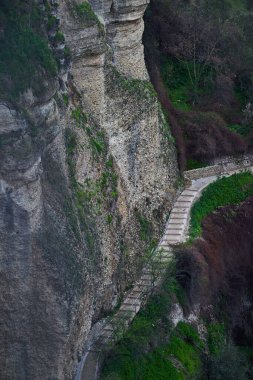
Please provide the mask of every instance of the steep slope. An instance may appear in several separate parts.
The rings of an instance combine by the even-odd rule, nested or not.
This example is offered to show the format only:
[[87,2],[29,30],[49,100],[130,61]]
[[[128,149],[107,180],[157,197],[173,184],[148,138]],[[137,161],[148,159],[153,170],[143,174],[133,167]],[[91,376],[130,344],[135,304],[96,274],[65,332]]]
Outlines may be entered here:
[[[178,172],[174,145],[154,92],[150,85],[144,63],[141,39],[143,28],[142,16],[147,4],[140,2],[97,2],[88,3],[61,1],[57,2],[38,2],[40,11],[55,26],[47,31],[54,54],[58,61],[58,77],[39,76],[19,90],[19,95],[14,97],[4,90],[1,94],[0,162],[1,190],[0,250],[1,254],[1,354],[0,365],[2,379],[71,379],[91,325],[115,305],[119,296],[135,277],[144,259],[159,237],[176,193]],[[18,12],[20,3],[15,1],[13,5]]]
[[151,2],[145,14],[145,31],[143,40],[145,47],[145,57],[151,80],[168,115],[176,141],[181,169],[188,169],[207,164],[214,158],[251,151],[252,145],[252,80],[251,75],[253,62],[251,53],[252,39],[252,3],[245,1],[219,1],[211,2],[207,0],[185,1],[180,0],[170,1],[159,0]]

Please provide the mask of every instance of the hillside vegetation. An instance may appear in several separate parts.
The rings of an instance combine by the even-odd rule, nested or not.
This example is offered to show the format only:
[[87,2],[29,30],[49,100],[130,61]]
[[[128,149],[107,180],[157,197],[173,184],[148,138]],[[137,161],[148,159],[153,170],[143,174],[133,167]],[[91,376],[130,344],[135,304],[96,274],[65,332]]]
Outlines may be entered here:
[[12,99],[17,99],[20,93],[30,87],[39,92],[43,89],[43,82],[56,76],[57,70],[57,64],[49,45],[46,28],[44,26],[46,17],[48,30],[53,29],[55,21],[50,14],[50,6],[46,7],[39,7],[35,1],[1,0],[0,17],[0,95]]
[[[167,112],[177,143],[177,148],[185,156],[181,166],[185,167],[187,160],[196,160],[200,163],[207,162],[214,157],[230,154],[239,153],[252,148],[253,136],[253,36],[253,20],[252,3],[247,1],[199,0],[194,1],[176,0],[159,0],[151,2],[145,16],[146,28],[144,38],[147,65],[154,85]],[[166,90],[166,94],[161,90],[163,86]],[[167,97],[167,102],[162,98]]]

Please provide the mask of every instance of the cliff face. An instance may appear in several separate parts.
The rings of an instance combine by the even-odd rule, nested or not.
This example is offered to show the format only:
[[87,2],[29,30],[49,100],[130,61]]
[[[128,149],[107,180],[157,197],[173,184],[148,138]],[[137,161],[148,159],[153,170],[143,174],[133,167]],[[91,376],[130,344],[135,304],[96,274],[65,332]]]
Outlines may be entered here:
[[1,379],[71,379],[91,325],[115,306],[120,294],[136,276],[145,256],[160,235],[175,195],[178,175],[174,144],[149,82],[144,62],[141,40],[143,29],[142,17],[146,4],[141,1],[91,2],[92,9],[87,3],[52,2],[70,53],[67,64],[63,63],[58,80],[43,83],[43,95],[34,94],[30,88],[22,94],[16,106],[3,99],[0,106],[0,200],[1,316],[1,355],[0,359]]

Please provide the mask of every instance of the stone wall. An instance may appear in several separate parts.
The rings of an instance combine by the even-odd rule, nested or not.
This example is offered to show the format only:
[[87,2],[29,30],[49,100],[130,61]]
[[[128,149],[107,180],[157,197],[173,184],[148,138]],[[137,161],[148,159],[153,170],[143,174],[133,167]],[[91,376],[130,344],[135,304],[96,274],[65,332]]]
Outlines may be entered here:
[[206,177],[215,176],[220,176],[230,171],[243,169],[244,171],[248,167],[253,166],[253,155],[242,155],[244,156],[226,157],[220,159],[216,159],[210,166],[196,169],[190,170],[184,172],[184,178],[187,180],[194,180]]

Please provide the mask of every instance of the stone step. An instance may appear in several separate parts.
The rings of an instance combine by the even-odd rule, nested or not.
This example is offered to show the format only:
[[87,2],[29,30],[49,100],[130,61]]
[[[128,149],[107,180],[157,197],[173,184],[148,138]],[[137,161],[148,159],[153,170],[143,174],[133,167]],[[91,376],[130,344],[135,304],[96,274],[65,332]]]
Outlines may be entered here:
[[140,307],[141,303],[138,298],[139,297],[137,297],[130,299],[132,298],[127,297],[123,302],[122,306],[123,305],[128,305],[133,306]]
[[152,279],[147,280],[149,279],[141,279],[141,284],[142,284],[147,287],[149,287],[152,283]]
[[194,189],[190,189],[190,188],[188,189],[183,191],[180,196],[182,197],[183,196],[187,196],[192,197],[196,195],[198,191],[199,190]]
[[152,275],[150,274],[143,274],[140,279],[142,281],[152,281]]
[[179,196],[176,201],[176,203],[179,202],[184,202],[189,204],[192,203],[193,199],[193,197],[191,196]]
[[163,246],[167,246],[171,247],[174,243],[178,243],[178,240],[174,240],[172,241],[165,241],[163,242]]
[[101,331],[104,330],[113,331],[113,326],[112,325],[108,323],[109,324],[107,324],[103,327]]
[[172,256],[169,257],[157,258],[153,260],[153,264],[158,265],[160,265],[161,266],[161,270],[165,267],[168,262],[171,261],[172,257]]
[[173,221],[177,220],[178,223],[182,223],[186,221],[187,221],[187,216],[183,214],[174,214],[173,213],[172,218]]
[[167,229],[166,227],[166,232],[171,230],[184,231],[185,227],[185,223],[183,222],[179,224],[174,224],[168,225]]
[[173,212],[181,212],[186,213],[189,209],[190,208],[182,207],[174,207],[173,210]]
[[123,310],[131,312],[135,312],[137,313],[140,307],[140,305],[136,306],[135,305],[125,304],[125,302],[121,305],[120,310]]
[[114,332],[113,330],[109,331],[110,330],[105,330],[103,329],[100,333],[100,337],[103,337],[107,338],[111,337],[114,333]]
[[130,319],[135,315],[135,311],[131,310],[127,310],[123,309],[122,311],[121,307],[117,312],[115,316],[116,318],[120,320],[124,320],[126,321]]
[[173,242],[175,241],[179,241],[181,237],[182,236],[177,235],[173,235],[171,236],[166,236],[163,241],[164,243],[164,245],[169,244],[173,241]]
[[182,194],[177,198],[176,202],[180,201],[191,202],[192,202],[192,201],[196,195],[197,194],[192,194],[188,195],[186,194]]
[[174,206],[172,210],[173,213],[175,209],[176,212],[177,208],[184,208],[186,209],[186,213],[191,207],[192,203],[190,203],[181,201],[176,204]]
[[173,209],[172,212],[172,214],[181,215],[187,215],[187,211],[180,211],[177,209]]
[[160,262],[162,263],[164,261],[171,259],[171,257],[174,255],[163,255],[161,256],[157,256],[152,259],[154,260],[162,261]]
[[142,295],[141,291],[140,293],[136,293],[135,295],[130,295],[132,294],[128,295],[127,299],[136,300],[136,299],[140,300]]
[[181,218],[187,218],[188,214],[187,212],[177,212],[177,210],[174,211],[173,209],[170,215],[170,218],[173,219],[180,217]]
[[165,234],[164,237],[164,241],[172,240],[176,240],[180,238],[179,237],[183,234],[178,233],[180,234]]
[[168,223],[167,226],[173,225],[178,226],[182,225],[182,222],[177,221],[179,220],[173,220],[175,219],[171,218]]
[[166,230],[166,233],[165,231],[164,237],[170,236],[173,235],[177,235],[181,236],[182,234],[182,229],[178,230],[172,229],[174,230],[170,229],[172,230]]
[[163,247],[160,242],[159,246],[164,252],[164,257],[166,253],[167,255],[170,251],[171,253],[171,248],[166,246],[166,248],[163,244]]
[[134,295],[138,293],[141,293],[141,289],[137,286],[135,286],[135,288],[130,291],[129,291],[128,295]]
[[163,236],[165,237],[173,235],[181,235],[183,230],[184,229],[169,229],[171,230],[166,230]]
[[143,282],[139,282],[138,285],[139,286],[142,288],[142,293],[144,288],[145,290],[148,286],[149,287],[150,283],[150,281],[148,285],[147,285],[146,281],[145,283]]

